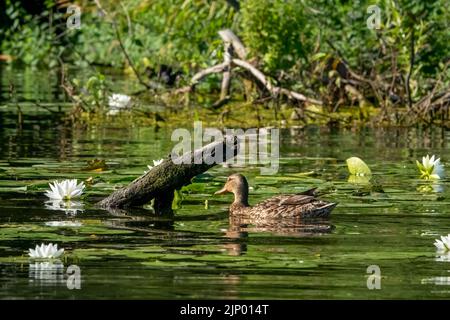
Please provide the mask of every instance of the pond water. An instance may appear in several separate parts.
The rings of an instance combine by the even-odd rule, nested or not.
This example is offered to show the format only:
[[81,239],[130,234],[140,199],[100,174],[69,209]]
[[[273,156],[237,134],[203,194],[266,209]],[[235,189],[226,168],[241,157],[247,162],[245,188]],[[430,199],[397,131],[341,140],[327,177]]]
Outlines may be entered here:
[[[289,299],[450,298],[450,256],[437,255],[433,242],[436,237],[450,233],[450,185],[446,179],[434,184],[419,180],[415,161],[428,153],[439,155],[445,164],[450,158],[450,133],[440,129],[371,129],[349,130],[312,127],[281,130],[280,165],[278,174],[263,177],[256,166],[233,168],[217,166],[195,179],[193,184],[183,189],[173,217],[154,216],[150,207],[125,211],[107,211],[96,208],[95,203],[117,188],[124,186],[147,170],[147,164],[168,154],[173,146],[170,137],[173,128],[158,128],[130,123],[124,126],[114,117],[100,124],[81,126],[65,126],[59,117],[26,102],[33,101],[48,102],[52,108],[67,108],[58,89],[47,81],[37,80],[28,87],[19,80],[23,75],[4,72],[0,100],[0,298],[36,298],[211,299],[258,299],[262,298]],[[238,171],[247,176],[251,187],[250,203],[281,193],[295,193],[317,185],[323,198],[340,203],[327,220],[309,221],[293,226],[236,226],[229,222],[227,209],[232,197],[212,195],[223,185],[227,175]],[[76,178],[89,181],[85,198],[65,210],[48,204],[44,192],[50,180]],[[45,266],[29,261],[27,250],[42,242],[53,242],[66,250],[61,262]],[[349,180],[344,159],[356,155],[365,160],[374,173],[371,182]],[[17,123],[17,107],[8,102],[8,81],[17,81],[23,121],[20,127]],[[381,273],[381,289],[369,290],[367,267],[377,265]],[[69,289],[68,282],[74,274],[81,277],[80,289]]]

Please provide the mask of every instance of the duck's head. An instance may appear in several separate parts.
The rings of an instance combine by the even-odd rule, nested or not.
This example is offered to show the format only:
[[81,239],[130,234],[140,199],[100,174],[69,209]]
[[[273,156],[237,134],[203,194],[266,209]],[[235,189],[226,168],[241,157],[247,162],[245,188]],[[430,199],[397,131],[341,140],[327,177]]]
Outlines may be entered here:
[[249,187],[246,179],[243,175],[239,174],[233,174],[228,177],[226,182],[223,188],[214,194],[219,195],[229,192],[234,194],[235,199],[234,203],[239,203],[244,205],[248,205],[248,191]]

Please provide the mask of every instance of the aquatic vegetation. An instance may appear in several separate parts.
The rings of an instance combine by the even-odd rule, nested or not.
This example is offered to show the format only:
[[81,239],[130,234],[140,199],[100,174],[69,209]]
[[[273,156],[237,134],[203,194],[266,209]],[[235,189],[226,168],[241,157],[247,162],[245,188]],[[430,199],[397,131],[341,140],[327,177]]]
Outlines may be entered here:
[[64,253],[64,249],[59,249],[58,251],[58,245],[56,244],[54,245],[51,243],[47,245],[46,246],[43,242],[41,245],[42,246],[36,245],[35,249],[29,249],[29,256],[34,259],[54,259],[58,258]]
[[174,191],[174,198],[172,202],[172,209],[177,210],[181,208],[182,208],[182,203],[184,198],[183,195],[182,191],[177,189],[175,190]]
[[68,200],[80,197],[84,190],[85,186],[83,182],[77,185],[77,179],[72,179],[68,180],[64,180],[60,182],[55,180],[53,183],[49,183],[51,190],[46,190],[46,194],[50,199],[57,200]]
[[349,175],[348,179],[347,181],[352,184],[361,185],[370,185],[370,178],[369,176],[359,175]]
[[[108,169],[108,165],[107,165],[105,160],[103,159],[98,159],[97,158],[87,161],[87,165],[84,169],[88,171],[92,171],[99,172],[104,171]],[[88,182],[90,181],[85,181]]]
[[133,235],[133,231],[129,230],[124,230],[108,227],[102,223],[95,221],[89,221],[83,220],[82,225],[72,230],[66,230],[61,233],[57,225],[51,226],[45,225],[44,223],[40,224],[0,224],[0,236],[2,240],[25,240],[33,243],[37,241],[46,243],[51,242],[69,242],[88,241],[94,239],[95,236],[101,236],[102,239],[111,239],[119,235]]
[[347,166],[348,166],[348,170],[351,175],[362,176],[366,176],[371,175],[371,170],[363,160],[357,157],[351,157],[346,160]]
[[435,240],[434,244],[439,251],[445,252],[450,251],[450,234],[446,236],[441,236],[440,240],[438,239]]
[[416,162],[417,166],[421,174],[421,178],[429,180],[438,180],[443,178],[444,176],[444,168],[440,161],[440,158],[436,158],[434,154],[431,158],[429,155],[426,156],[422,158],[422,163],[420,163],[417,159]]
[[90,112],[99,110],[103,110],[104,107],[107,103],[106,99],[107,97],[107,83],[106,79],[104,75],[100,73],[95,73],[97,74],[91,76],[87,81],[83,81],[77,78],[71,79],[73,80],[65,84],[68,87],[73,87],[73,90],[66,90],[66,92],[71,98],[76,105],[84,111]]
[[[84,214],[72,219],[61,212],[43,209],[47,197],[41,199],[49,182],[62,178],[78,178],[78,183],[92,176],[93,182],[84,192],[93,202],[134,179],[161,155],[167,154],[171,130],[163,127],[156,131],[150,125],[116,129],[117,118],[104,118],[111,122],[88,127],[87,131],[68,129],[64,135],[55,134],[51,118],[47,127],[42,124],[40,136],[47,137],[37,151],[19,147],[38,142],[30,139],[35,127],[23,127],[28,140],[17,139],[10,147],[13,155],[10,159],[4,147],[0,167],[1,182],[0,267],[6,284],[0,292],[1,298],[18,296],[28,298],[119,298],[179,297],[246,298],[371,298],[375,292],[365,289],[364,274],[367,264],[380,264],[384,283],[390,290],[379,290],[379,297],[407,298],[422,297],[426,298],[441,297],[448,293],[437,293],[433,284],[420,285],[420,279],[447,275],[448,253],[438,253],[432,243],[444,233],[450,206],[448,180],[417,180],[418,176],[415,166],[407,165],[411,153],[423,148],[420,131],[411,141],[409,134],[391,141],[384,135],[368,140],[367,136],[346,130],[329,136],[316,129],[305,129],[310,139],[294,140],[297,136],[286,133],[280,154],[281,171],[273,176],[261,176],[255,167],[233,169],[217,166],[182,190],[185,199],[174,217],[158,217],[143,209],[104,211],[84,201]],[[230,223],[227,212],[229,199],[210,196],[232,170],[242,171],[254,186],[250,191],[252,205],[280,193],[298,193],[318,185],[323,197],[342,204],[328,224],[336,227],[329,232],[305,233],[283,226],[279,232],[252,226],[241,227]],[[72,264],[80,266],[83,280],[95,285],[78,292],[56,289],[57,278],[70,275],[50,260],[30,260],[26,249],[53,242],[66,249],[61,259],[66,267]],[[369,192],[355,197],[355,186],[346,182],[348,174],[344,160],[350,155],[362,155],[385,188],[385,194]],[[87,172],[86,159],[105,158],[111,168],[106,172]],[[443,195],[418,193],[416,186],[438,183],[445,188]],[[450,152],[439,145],[426,145],[444,160]],[[116,290],[103,290],[112,280]],[[22,192],[11,189],[26,186],[28,191]],[[61,158],[62,147],[69,152]],[[6,125],[2,130],[14,134]],[[204,210],[205,198],[210,209]],[[54,200],[63,205],[70,201]],[[404,284],[416,284],[405,289]],[[370,176],[353,176],[364,179]],[[138,281],[146,285],[136,286]],[[83,226],[76,227],[78,220]],[[43,287],[50,282],[52,287]]]
[[[159,165],[165,160],[163,158],[159,160],[153,160],[153,166],[149,165],[147,165],[148,169],[150,170]],[[146,173],[149,171],[144,171],[144,173]]]

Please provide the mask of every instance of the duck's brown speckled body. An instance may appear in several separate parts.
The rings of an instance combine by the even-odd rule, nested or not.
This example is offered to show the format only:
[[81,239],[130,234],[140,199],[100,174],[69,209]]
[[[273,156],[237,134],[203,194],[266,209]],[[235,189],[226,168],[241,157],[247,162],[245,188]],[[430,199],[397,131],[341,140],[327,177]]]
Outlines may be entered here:
[[240,174],[232,174],[228,179],[224,187],[215,194],[222,194],[228,192],[232,192],[235,198],[230,208],[230,214],[247,216],[253,219],[273,219],[299,217],[305,218],[320,217],[328,217],[331,211],[335,208],[337,204],[320,200],[315,197],[315,189],[311,189],[298,194],[288,195],[278,195],[263,201],[255,206],[248,205],[248,184],[245,177]]

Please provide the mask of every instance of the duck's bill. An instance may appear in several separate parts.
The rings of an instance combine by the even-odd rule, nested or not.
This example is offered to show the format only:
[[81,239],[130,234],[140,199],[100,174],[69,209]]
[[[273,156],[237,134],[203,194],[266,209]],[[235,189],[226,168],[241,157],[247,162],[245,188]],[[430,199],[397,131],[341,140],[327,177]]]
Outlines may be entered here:
[[228,192],[226,188],[224,186],[221,190],[217,191],[213,194],[218,195],[224,194]]

